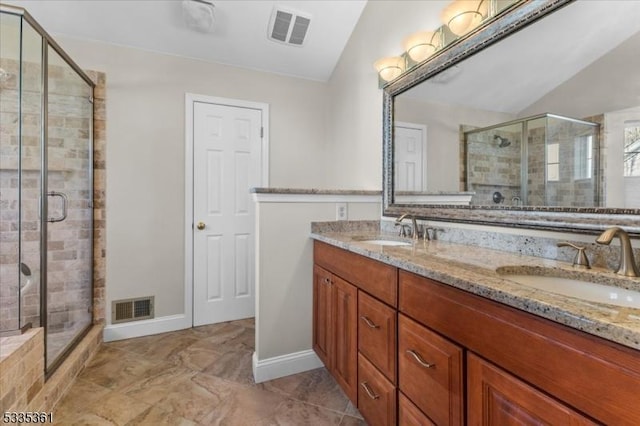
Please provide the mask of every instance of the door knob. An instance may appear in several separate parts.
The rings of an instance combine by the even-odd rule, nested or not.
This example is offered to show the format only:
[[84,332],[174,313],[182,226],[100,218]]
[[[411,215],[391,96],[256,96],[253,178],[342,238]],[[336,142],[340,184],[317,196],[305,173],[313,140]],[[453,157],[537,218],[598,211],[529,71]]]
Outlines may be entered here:
[[198,230],[204,230],[206,226],[204,222],[198,222],[196,226]]

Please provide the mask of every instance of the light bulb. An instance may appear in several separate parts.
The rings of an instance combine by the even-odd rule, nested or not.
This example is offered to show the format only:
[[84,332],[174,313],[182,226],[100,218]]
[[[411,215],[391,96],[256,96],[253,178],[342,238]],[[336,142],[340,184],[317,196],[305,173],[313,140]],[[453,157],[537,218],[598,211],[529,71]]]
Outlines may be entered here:
[[374,63],[374,67],[377,71],[381,79],[388,82],[393,80],[401,75],[404,71],[404,61],[402,57],[386,57],[379,60]]
[[422,32],[418,32],[411,35],[404,40],[403,45],[405,50],[411,59],[415,62],[421,62],[425,60],[435,52],[440,45],[440,34],[432,31],[424,31]]
[[456,35],[460,36],[465,34],[478,26],[487,15],[488,11],[488,0],[456,0],[444,9],[441,16],[443,23],[448,26],[449,30]]

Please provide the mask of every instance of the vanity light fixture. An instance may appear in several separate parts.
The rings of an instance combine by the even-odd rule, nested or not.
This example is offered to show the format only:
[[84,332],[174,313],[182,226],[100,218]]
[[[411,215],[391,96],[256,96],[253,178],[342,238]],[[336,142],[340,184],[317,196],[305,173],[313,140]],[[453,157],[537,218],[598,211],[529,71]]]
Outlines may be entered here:
[[374,63],[374,67],[378,73],[380,79],[385,83],[393,80],[398,77],[404,72],[405,68],[405,59],[401,56],[396,56],[392,57],[387,57],[380,59]]
[[441,46],[442,35],[440,30],[435,31],[423,31],[415,33],[407,37],[403,42],[404,49],[408,56],[415,64],[425,60],[438,50]]
[[[442,11],[441,16],[444,24],[434,31],[423,31],[412,34],[403,40],[404,53],[400,56],[382,58],[373,64],[378,74],[379,89],[383,87],[420,63],[427,60],[436,53],[447,48],[473,29],[504,12],[520,2],[534,0],[455,0]],[[461,70],[456,69],[454,74],[448,75],[441,73],[439,81],[434,78],[433,82],[444,83],[456,75]]]
[[452,33],[458,36],[462,36],[478,26],[489,14],[489,0],[456,0],[444,9],[441,15],[442,20]]

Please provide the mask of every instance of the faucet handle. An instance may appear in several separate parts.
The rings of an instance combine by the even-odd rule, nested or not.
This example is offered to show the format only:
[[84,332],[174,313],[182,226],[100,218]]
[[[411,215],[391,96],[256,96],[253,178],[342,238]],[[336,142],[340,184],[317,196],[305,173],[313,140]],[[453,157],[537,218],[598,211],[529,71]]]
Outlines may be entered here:
[[394,225],[399,227],[399,234],[397,234],[401,237],[407,237],[407,228],[410,228],[410,225],[408,224],[397,222]]
[[576,254],[573,261],[573,266],[580,267],[587,269],[591,269],[590,264],[588,257],[586,255],[586,247],[578,246],[568,242],[558,242],[556,247],[571,247],[577,250]]
[[[436,231],[440,230],[439,229],[431,226],[425,225],[423,228],[423,239],[426,241],[430,241],[435,238]],[[433,239],[431,236],[428,231],[433,231]]]

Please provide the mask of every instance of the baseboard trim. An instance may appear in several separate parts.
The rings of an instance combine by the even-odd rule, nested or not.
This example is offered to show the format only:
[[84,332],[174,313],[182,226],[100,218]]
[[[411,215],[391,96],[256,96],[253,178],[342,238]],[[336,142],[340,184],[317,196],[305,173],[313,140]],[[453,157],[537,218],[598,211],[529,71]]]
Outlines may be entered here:
[[257,354],[253,352],[253,373],[255,382],[259,383],[294,374],[322,367],[323,364],[312,349],[293,353],[261,360],[257,360]]
[[112,325],[107,325],[104,330],[103,339],[106,342],[151,335],[180,330],[192,327],[191,318],[187,318],[184,314],[179,314],[170,316],[160,317],[152,319]]

